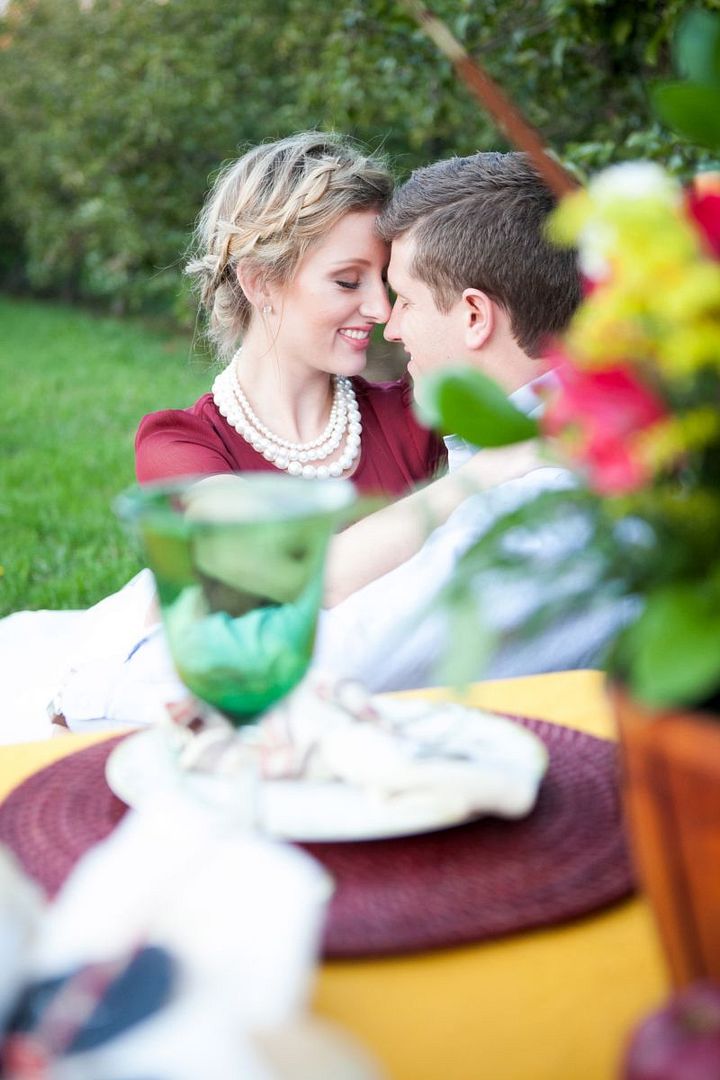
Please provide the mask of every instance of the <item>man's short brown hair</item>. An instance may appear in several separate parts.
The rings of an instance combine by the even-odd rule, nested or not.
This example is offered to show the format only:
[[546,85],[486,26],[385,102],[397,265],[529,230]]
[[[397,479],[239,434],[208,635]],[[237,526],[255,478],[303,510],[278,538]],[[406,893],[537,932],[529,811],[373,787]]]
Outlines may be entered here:
[[438,162],[417,170],[395,192],[377,223],[380,233],[388,242],[411,230],[416,245],[410,272],[430,287],[439,311],[447,313],[466,288],[480,288],[508,313],[515,338],[526,354],[537,357],[546,339],[564,329],[580,299],[581,292],[575,252],[553,246],[546,237],[547,217],[557,202],[524,154],[487,152]]

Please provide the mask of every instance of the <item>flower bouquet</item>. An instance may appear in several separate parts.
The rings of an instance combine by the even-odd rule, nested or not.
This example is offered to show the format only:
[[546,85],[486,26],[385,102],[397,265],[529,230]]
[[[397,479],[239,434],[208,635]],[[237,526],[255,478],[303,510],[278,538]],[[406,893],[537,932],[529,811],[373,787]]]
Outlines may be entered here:
[[[609,670],[640,700],[652,706],[720,706],[720,173],[701,173],[687,189],[655,163],[630,163],[608,169],[562,202],[549,223],[556,242],[577,248],[586,294],[566,334],[547,349],[547,366],[554,372],[543,418],[538,425],[513,410],[496,385],[476,371],[446,373],[424,388],[425,409],[441,426],[479,445],[502,445],[540,434],[549,457],[566,465],[576,475],[574,485],[544,493],[497,522],[467,553],[446,596],[457,619],[477,619],[478,609],[467,586],[482,579],[483,571],[533,579],[538,603],[523,627],[529,635],[553,620],[614,601],[624,604],[624,617],[607,660]],[[655,87],[656,105],[672,124],[720,150],[720,17],[696,11],[682,26],[677,45],[677,64],[689,79]],[[562,532],[565,523],[582,538],[575,546],[538,544],[530,555],[523,538],[548,526]],[[478,648],[487,649],[491,628],[480,626]]]
[[[556,378],[540,426],[550,454],[572,467],[578,483],[564,490],[545,492],[498,522],[466,555],[448,592],[452,605],[460,612],[469,582],[489,566],[511,578],[519,573],[547,580],[544,599],[525,628],[530,633],[547,620],[616,598],[627,597],[629,618],[613,645],[608,666],[642,700],[653,705],[696,705],[719,698],[720,686],[720,178],[701,177],[687,193],[655,164],[618,165],[599,175],[588,188],[567,198],[555,214],[551,228],[560,240],[578,245],[588,292],[564,338],[547,353]],[[526,530],[582,520],[583,540],[571,554],[562,546],[556,564],[546,550],[539,550],[531,564],[517,556],[518,544]],[[558,588],[572,574],[576,586]]]
[[[687,191],[655,164],[634,164],[611,168],[561,204],[551,223],[555,237],[578,247],[588,291],[568,330],[547,354],[555,385],[547,400],[539,432],[551,455],[567,463],[575,482],[543,492],[497,521],[465,555],[447,592],[451,616],[460,622],[450,639],[467,643],[470,619],[479,620],[478,649],[492,648],[492,628],[483,626],[482,582],[485,572],[508,582],[526,581],[535,605],[520,632],[531,635],[549,624],[592,617],[592,610],[615,602],[621,615],[607,657],[623,749],[625,796],[639,876],[654,908],[674,980],[681,985],[701,976],[720,980],[720,712],[720,179],[702,177]],[[452,400],[454,416],[468,416],[458,432],[479,441],[473,412],[459,408],[463,399],[483,396],[483,377],[474,371],[435,388],[439,410]],[[492,437],[527,438],[527,430],[514,432],[509,402],[502,401]],[[573,543],[542,543],[544,528],[553,536],[571,535]]]
[[[483,575],[509,583],[528,582],[534,605],[519,632],[531,636],[554,622],[590,616],[599,605],[616,604],[619,614],[606,659],[620,729],[626,804],[640,877],[654,908],[674,980],[678,985],[706,975],[720,981],[720,570],[720,174],[700,174],[687,189],[656,164],[632,163],[608,169],[562,202],[549,223],[556,242],[576,246],[586,287],[584,298],[566,333],[546,353],[553,384],[536,431],[549,455],[569,468],[569,484],[545,491],[495,522],[465,555],[445,596],[457,629],[450,639],[467,644],[472,619],[478,656],[492,648],[493,626],[483,618]],[[696,12],[679,37],[680,67],[692,79],[656,88],[656,104],[669,121],[697,140],[720,149],[720,17]],[[426,389],[425,400],[442,426],[481,446],[516,442],[530,435],[529,424],[482,374],[451,372]],[[574,543],[542,543],[546,528],[553,537],[571,535]]]

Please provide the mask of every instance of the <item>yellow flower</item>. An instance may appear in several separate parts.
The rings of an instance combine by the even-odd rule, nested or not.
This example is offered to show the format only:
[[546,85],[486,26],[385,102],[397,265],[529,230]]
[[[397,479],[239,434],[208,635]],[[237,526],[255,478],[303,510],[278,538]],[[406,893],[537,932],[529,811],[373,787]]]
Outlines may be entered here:
[[714,311],[720,315],[720,266],[708,260],[696,262],[686,267],[681,277],[662,298],[669,318],[679,320],[690,320]]
[[654,349],[656,338],[652,312],[648,310],[648,301],[641,291],[632,293],[612,285],[600,288],[581,306],[571,324],[566,339],[572,354],[581,365],[600,366],[633,357],[651,355]]
[[699,237],[685,215],[680,186],[653,164],[643,164],[608,170],[592,181],[588,189],[577,192],[565,199],[552,216],[549,233],[559,244],[578,246],[581,269],[593,281],[631,282],[641,280],[646,284],[658,274],[678,269],[697,258],[701,250]]
[[712,442],[720,430],[720,419],[712,407],[699,407],[682,414],[672,416],[639,433],[634,441],[634,449],[651,472],[656,473],[666,468],[689,452],[698,450]]
[[680,325],[670,330],[657,342],[657,357],[658,365],[664,373],[672,379],[685,380],[702,368],[711,367],[720,369],[720,325],[717,321],[706,320]]

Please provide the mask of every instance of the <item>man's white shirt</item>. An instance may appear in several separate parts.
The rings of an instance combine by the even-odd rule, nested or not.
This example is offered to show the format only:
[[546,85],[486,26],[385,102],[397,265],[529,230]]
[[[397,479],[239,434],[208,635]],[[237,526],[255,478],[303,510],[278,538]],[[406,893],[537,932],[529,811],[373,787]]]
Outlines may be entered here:
[[[563,468],[545,467],[466,499],[445,523],[433,531],[415,557],[358,591],[332,609],[321,612],[314,661],[319,668],[359,680],[375,691],[423,687],[441,682],[440,669],[447,650],[453,648],[448,615],[438,597],[454,575],[459,559],[499,518],[547,490],[573,487],[573,475]],[[593,666],[601,661],[606,644],[624,617],[624,610],[614,602],[557,622],[529,641],[509,637],[537,605],[542,586],[530,578],[511,585],[497,575],[485,574],[477,600],[479,617],[508,639],[488,664],[484,659],[468,678],[495,678]],[[542,530],[530,544],[556,545],[575,552],[585,540],[580,522],[566,522],[561,529]],[[517,390],[510,399],[525,412],[533,416],[543,405],[537,391],[553,377],[547,375]],[[449,467],[452,472],[477,451],[455,435],[448,438]]]

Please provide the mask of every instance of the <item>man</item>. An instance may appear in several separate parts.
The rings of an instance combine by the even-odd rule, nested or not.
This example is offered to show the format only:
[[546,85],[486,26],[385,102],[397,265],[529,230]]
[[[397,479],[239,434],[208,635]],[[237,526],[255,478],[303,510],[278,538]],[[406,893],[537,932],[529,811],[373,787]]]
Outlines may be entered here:
[[[410,355],[409,370],[415,379],[449,365],[470,364],[496,380],[526,412],[539,409],[538,382],[548,378],[540,354],[547,339],[565,328],[581,296],[574,252],[553,247],[546,238],[547,217],[556,202],[522,154],[482,153],[438,163],[416,171],[396,193],[379,220],[380,233],[393,244],[388,279],[397,297],[384,334],[388,340],[401,342]],[[422,686],[438,681],[437,666],[447,645],[448,624],[436,601],[466,549],[501,515],[548,487],[567,486],[573,482],[566,470],[541,466],[527,447],[481,452],[455,472],[453,459],[466,449],[449,439],[451,475],[368,520],[337,541],[329,567],[331,609],[322,615],[316,658],[317,666],[358,677],[374,690]],[[535,646],[512,644],[508,637],[534,604],[532,581],[512,592],[491,579],[484,581],[479,606],[502,613],[494,625],[509,640],[487,671],[497,676],[582,666],[595,661],[617,619],[616,610],[579,615],[572,626],[556,626]],[[428,521],[437,524],[448,518],[419,546]],[[468,480],[488,491],[468,497]],[[400,534],[388,551],[385,540]],[[557,544],[558,535],[538,539]],[[506,481],[490,487],[494,475]],[[399,553],[408,559],[395,569]],[[344,579],[337,563],[348,566]]]

